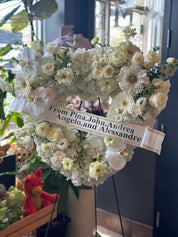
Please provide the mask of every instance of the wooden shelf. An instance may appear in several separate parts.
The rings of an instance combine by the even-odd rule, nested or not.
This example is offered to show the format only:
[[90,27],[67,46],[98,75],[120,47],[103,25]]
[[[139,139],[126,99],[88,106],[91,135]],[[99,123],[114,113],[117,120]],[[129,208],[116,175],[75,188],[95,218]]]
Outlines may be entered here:
[[[45,224],[48,222],[49,222],[51,214],[53,208],[53,204],[41,209],[35,213],[28,216],[10,225],[6,228],[1,231],[0,232],[0,237],[20,237],[25,234],[36,229]],[[52,219],[56,218],[57,216],[57,204],[56,204]]]

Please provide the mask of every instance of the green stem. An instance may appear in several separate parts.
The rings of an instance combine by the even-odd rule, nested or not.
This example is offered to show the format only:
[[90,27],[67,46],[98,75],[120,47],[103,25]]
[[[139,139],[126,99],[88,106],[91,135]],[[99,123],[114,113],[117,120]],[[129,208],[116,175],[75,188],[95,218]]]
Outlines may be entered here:
[[5,120],[4,104],[4,100],[6,97],[6,92],[3,92],[0,88],[0,119]]

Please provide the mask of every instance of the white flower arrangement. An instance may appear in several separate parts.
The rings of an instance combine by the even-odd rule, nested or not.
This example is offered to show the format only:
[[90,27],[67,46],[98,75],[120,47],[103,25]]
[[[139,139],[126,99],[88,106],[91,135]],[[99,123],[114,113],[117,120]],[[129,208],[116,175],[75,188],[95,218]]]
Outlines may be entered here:
[[110,97],[112,98],[111,106],[107,114],[108,118],[121,122],[126,122],[142,126],[148,126],[153,127],[154,121],[156,117],[166,106],[170,84],[168,77],[173,75],[177,68],[177,61],[173,58],[169,58],[165,64],[160,64],[160,57],[155,51],[149,51],[147,55],[143,55],[140,49],[129,40],[130,37],[135,35],[135,31],[129,28],[125,30],[126,37],[126,41],[115,47],[104,46],[100,45],[97,38],[93,39],[92,42],[101,46],[89,50],[81,49],[75,49],[60,47],[54,43],[48,44],[46,48],[47,52],[46,56],[42,55],[43,49],[38,41],[33,43],[32,49],[25,47],[22,51],[21,58],[19,62],[22,67],[22,73],[16,76],[15,85],[15,89],[16,97],[21,97],[27,101],[26,108],[28,112],[33,118],[25,116],[24,119],[25,123],[24,127],[16,131],[17,138],[20,139],[25,146],[31,145],[33,139],[36,145],[36,148],[43,161],[50,165],[54,170],[58,170],[72,182],[76,186],[86,185],[93,186],[101,183],[108,177],[124,167],[127,162],[131,160],[135,147],[127,144],[123,142],[106,137],[105,138],[89,134],[87,135],[83,132],[47,121],[41,120],[37,118],[43,111],[46,105],[52,103],[56,106],[67,106],[67,96],[76,95],[83,99],[91,100],[97,97],[104,99]]

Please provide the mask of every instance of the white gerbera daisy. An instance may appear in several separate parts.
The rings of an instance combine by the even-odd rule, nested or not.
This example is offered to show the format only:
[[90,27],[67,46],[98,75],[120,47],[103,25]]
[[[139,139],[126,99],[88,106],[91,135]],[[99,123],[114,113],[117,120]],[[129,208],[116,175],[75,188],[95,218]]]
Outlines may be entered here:
[[134,65],[129,66],[131,67],[126,67],[126,66],[122,68],[118,77],[118,83],[120,87],[123,91],[124,92],[130,94],[135,93],[133,92],[138,93],[142,91],[144,84],[144,83],[148,83],[148,78],[146,72],[146,71],[139,67]]
[[117,114],[120,113],[118,114],[126,113],[131,103],[132,105],[133,101],[133,98],[130,96],[126,94],[121,92],[121,93],[118,94],[113,100],[111,105],[113,106],[110,108],[114,109],[114,110]]
[[31,80],[27,80],[23,74],[17,74],[15,81],[15,93],[17,97],[25,97],[29,95],[31,91]]

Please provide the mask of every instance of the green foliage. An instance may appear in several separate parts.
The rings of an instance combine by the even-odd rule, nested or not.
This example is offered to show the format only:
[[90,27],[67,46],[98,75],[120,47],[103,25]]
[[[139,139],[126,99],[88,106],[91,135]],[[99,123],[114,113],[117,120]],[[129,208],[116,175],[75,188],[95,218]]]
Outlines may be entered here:
[[4,107],[3,103],[4,105],[4,100],[6,97],[6,92],[3,92],[0,88],[0,119],[5,120],[5,117],[4,108],[2,107]]
[[12,114],[8,114],[5,119],[5,121],[1,130],[0,131],[0,136],[2,136],[7,128],[11,120],[12,116]]
[[41,0],[30,7],[30,12],[33,13],[34,13],[34,15],[33,19],[36,20],[42,20],[47,18],[51,16],[58,8],[57,4],[55,0],[45,1],[47,0]]
[[28,13],[24,10],[18,13],[18,14],[11,17],[10,19],[10,23],[12,28],[12,32],[16,33],[21,30],[27,26],[29,21],[28,17]]
[[12,112],[12,117],[15,123],[18,127],[23,127],[24,124],[23,121],[21,114],[16,112]]
[[[0,24],[0,28],[5,22],[6,24],[6,21],[10,19],[18,9],[19,9],[20,5],[18,7],[14,8],[11,12],[6,15],[5,16],[1,21]],[[0,3],[2,3],[1,1]]]
[[3,56],[7,54],[7,52],[8,54],[10,50],[11,52],[12,46],[10,44],[6,45],[6,46],[1,48],[0,51],[0,56]]

